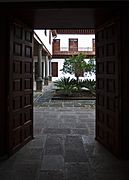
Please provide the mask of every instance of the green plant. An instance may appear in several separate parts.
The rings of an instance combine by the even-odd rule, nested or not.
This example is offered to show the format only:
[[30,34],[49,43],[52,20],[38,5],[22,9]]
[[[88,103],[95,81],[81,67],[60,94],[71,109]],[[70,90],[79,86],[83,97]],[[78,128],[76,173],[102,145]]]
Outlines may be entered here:
[[83,54],[81,53],[77,55],[74,55],[71,57],[67,59],[65,59],[63,67],[64,68],[60,70],[64,72],[64,73],[75,74],[75,76],[77,79],[77,81],[79,81],[79,77],[85,72],[93,73],[91,72],[93,72],[95,68],[95,64],[93,63],[93,59],[89,60],[88,63],[85,61],[86,56]]
[[86,79],[88,80],[82,80],[84,81],[80,82],[80,86],[83,87],[84,87],[88,88],[91,92],[95,93],[96,89],[96,81],[89,79],[90,80]]
[[70,96],[75,87],[75,80],[74,79],[70,79],[70,77],[66,78],[65,77],[61,78],[58,80],[54,82],[54,85],[59,88],[57,89],[63,93],[63,94],[68,96],[69,94]]
[[88,89],[93,93],[95,94],[96,88],[96,81],[89,79],[91,80],[85,80],[81,81],[83,80],[78,81],[72,78],[71,80],[69,76],[68,78],[62,77],[64,78],[61,78],[58,80],[54,82],[54,84],[58,89],[56,90],[62,93],[62,94],[66,96],[70,96],[72,93],[76,92],[80,92],[83,87],[87,88]]

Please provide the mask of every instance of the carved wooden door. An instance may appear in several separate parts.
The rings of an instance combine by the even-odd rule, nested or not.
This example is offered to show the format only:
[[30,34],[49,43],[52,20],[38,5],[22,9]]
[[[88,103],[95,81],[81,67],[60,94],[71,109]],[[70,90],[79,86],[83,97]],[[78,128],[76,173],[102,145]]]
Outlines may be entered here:
[[52,62],[52,77],[58,77],[58,62]]
[[9,86],[8,107],[8,132],[9,130],[8,137],[8,151],[9,155],[13,154],[15,152],[22,147],[22,146],[33,138],[33,69],[32,52],[33,48],[32,47],[33,33],[31,29],[25,27],[25,25],[20,22],[11,22],[10,25],[10,52],[9,73]]
[[96,105],[96,139],[109,149],[111,152],[118,156],[120,155],[121,151],[121,131],[120,133],[121,125],[121,110],[120,106],[121,98],[121,68],[120,63],[121,65],[120,58],[120,26],[119,19],[115,19],[111,21],[104,24],[100,27],[96,29],[96,50],[97,78],[97,91],[96,89],[97,94]]

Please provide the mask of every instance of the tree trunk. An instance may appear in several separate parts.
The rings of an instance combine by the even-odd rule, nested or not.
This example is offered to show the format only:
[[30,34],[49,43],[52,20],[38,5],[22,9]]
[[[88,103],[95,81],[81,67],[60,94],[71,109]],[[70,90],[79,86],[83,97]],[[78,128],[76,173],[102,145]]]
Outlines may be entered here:
[[77,80],[78,83],[79,81],[79,76],[76,76]]

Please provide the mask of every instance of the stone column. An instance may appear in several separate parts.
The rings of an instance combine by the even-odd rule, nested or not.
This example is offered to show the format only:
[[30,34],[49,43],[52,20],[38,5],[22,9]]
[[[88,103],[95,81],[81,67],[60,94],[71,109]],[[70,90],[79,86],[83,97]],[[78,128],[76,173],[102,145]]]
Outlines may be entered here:
[[[42,71],[43,77],[43,82],[44,82],[45,74],[45,57],[46,59],[45,55],[42,56],[43,62],[43,73]],[[44,83],[43,83],[43,84],[44,84]]]
[[48,56],[45,56],[45,72],[44,85],[48,85]]
[[38,54],[38,76],[36,82],[36,91],[42,91],[42,80],[43,82],[42,77],[42,47],[43,46],[39,45]]
[[49,80],[52,81],[52,70],[51,59],[49,59]]

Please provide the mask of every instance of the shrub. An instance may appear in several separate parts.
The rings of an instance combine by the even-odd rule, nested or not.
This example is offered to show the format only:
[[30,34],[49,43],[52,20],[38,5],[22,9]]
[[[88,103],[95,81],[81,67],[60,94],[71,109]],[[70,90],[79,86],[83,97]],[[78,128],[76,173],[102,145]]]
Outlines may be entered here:
[[84,87],[88,88],[91,92],[95,93],[96,89],[96,81],[89,79],[91,80],[84,80],[80,82],[80,86],[83,87]]
[[71,94],[75,87],[75,79],[70,79],[70,77],[66,78],[64,77],[62,78],[61,78],[58,80],[54,82],[54,84],[57,88],[58,86],[58,88],[63,94],[68,96],[69,95]]
[[96,87],[96,81],[92,80],[88,80],[78,81],[74,79],[70,79],[70,77],[66,78],[64,77],[54,82],[54,85],[59,88],[57,89],[63,94],[67,96],[71,95],[74,92],[78,92],[80,91],[82,87],[88,88],[92,93],[95,93]]

